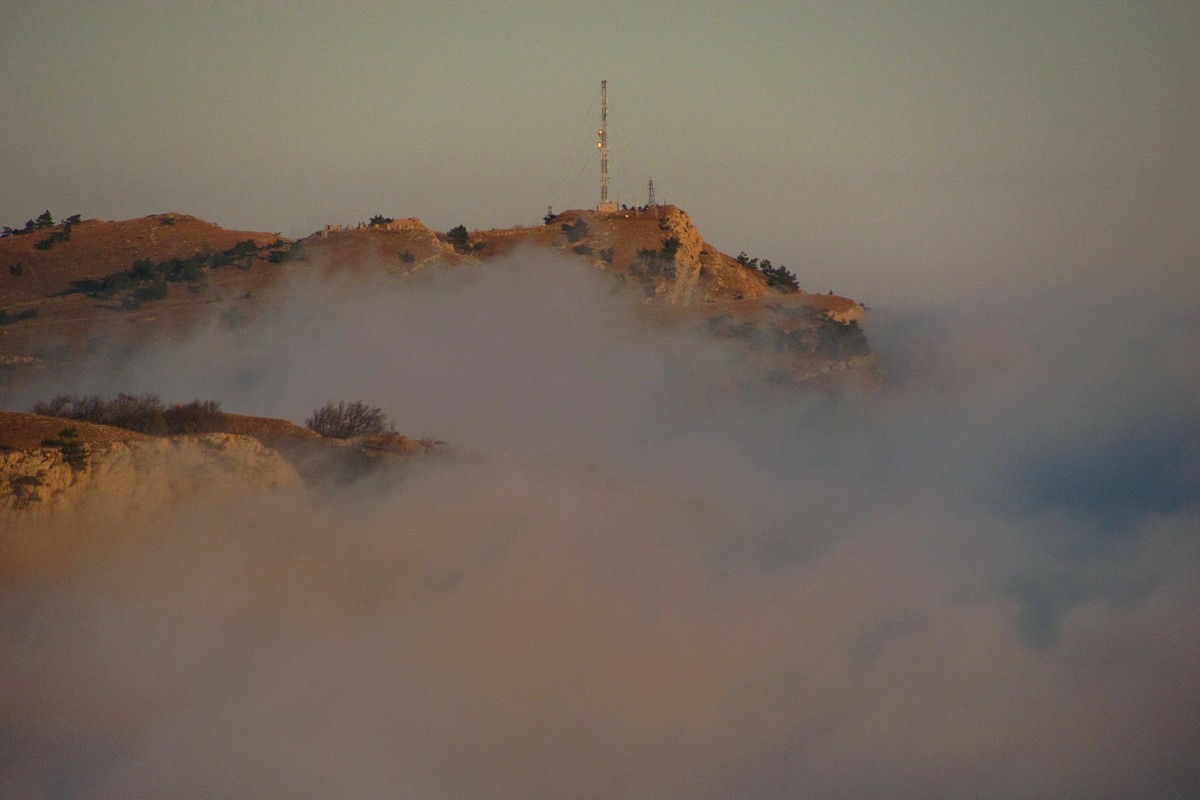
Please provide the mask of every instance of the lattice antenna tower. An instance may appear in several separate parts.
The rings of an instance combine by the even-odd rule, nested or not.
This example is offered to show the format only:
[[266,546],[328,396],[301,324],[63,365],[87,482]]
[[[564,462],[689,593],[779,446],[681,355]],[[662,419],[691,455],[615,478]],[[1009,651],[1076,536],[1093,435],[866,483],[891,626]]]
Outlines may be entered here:
[[608,200],[608,154],[607,131],[607,80],[601,80],[601,126],[598,132],[599,140],[597,145],[600,151],[601,158],[600,201],[597,206],[597,212],[616,212],[617,204],[613,201]]
[[655,191],[653,179],[649,179],[648,194],[648,198],[647,207],[654,207],[657,205],[655,195]]

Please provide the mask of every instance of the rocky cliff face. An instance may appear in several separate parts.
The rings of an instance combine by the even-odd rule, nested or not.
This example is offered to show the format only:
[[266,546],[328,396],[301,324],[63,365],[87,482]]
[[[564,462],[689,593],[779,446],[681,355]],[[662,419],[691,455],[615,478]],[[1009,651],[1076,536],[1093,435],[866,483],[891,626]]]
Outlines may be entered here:
[[69,464],[59,448],[46,447],[0,454],[0,513],[9,516],[17,512],[32,519],[85,508],[99,499],[131,509],[183,500],[200,493],[236,493],[251,490],[271,489],[300,483],[293,466],[251,437],[220,433],[198,435],[87,445],[86,464],[78,470]]
[[299,485],[302,481],[294,468],[277,453],[248,436],[216,433],[199,435],[81,444],[84,449],[66,453],[60,447],[41,447],[0,453],[0,577],[19,574],[34,566],[54,564],[70,553],[92,545],[109,546],[143,521],[181,504],[218,502]]
[[683,211],[670,207],[659,222],[664,238],[678,243],[671,269],[656,282],[654,298],[668,305],[689,305],[700,299],[701,276],[705,260],[705,244],[690,219]]

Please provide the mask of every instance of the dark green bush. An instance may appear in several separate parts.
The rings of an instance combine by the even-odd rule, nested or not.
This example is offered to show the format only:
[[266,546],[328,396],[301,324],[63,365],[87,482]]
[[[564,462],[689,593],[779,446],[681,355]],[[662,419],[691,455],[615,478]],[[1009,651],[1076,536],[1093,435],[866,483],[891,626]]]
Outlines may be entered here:
[[8,480],[16,508],[26,508],[41,499],[37,490],[43,483],[42,479],[34,475],[16,475]]
[[463,252],[469,248],[469,234],[464,225],[460,224],[452,228],[447,232],[446,237],[447,241],[454,247],[456,251]]
[[743,250],[736,258],[737,262],[744,267],[761,272],[766,278],[769,286],[777,287],[792,292],[799,291],[799,283],[797,277],[787,268],[783,266],[775,267],[767,258],[761,261],[757,258],[750,258]]
[[785,289],[794,292],[799,290],[799,284],[798,280],[794,274],[784,266],[774,267],[769,260],[764,259],[761,263],[760,270],[767,279],[768,285]]
[[676,254],[680,245],[679,239],[673,236],[663,240],[661,249],[657,250],[642,248],[637,251],[636,260],[631,266],[631,270],[635,276],[646,278],[660,274],[669,277],[674,276],[676,267],[675,262]]
[[86,470],[90,453],[87,445],[79,441],[77,429],[69,426],[61,430],[56,438],[49,438],[42,441],[42,446],[57,447],[70,468],[76,472]]
[[295,241],[289,244],[280,243],[271,247],[273,247],[268,254],[268,262],[277,264],[300,260],[305,260],[307,256],[304,250],[303,242]]
[[819,330],[819,343],[823,352],[834,358],[845,358],[869,354],[871,352],[869,344],[859,322],[855,320],[846,323],[842,323],[826,319]]
[[565,223],[560,226],[566,235],[569,243],[575,243],[589,234],[589,227],[585,219],[580,218],[573,223]]
[[168,286],[165,280],[159,278],[148,284],[139,287],[133,291],[132,296],[135,301],[139,303],[163,299],[168,296]]
[[159,275],[159,271],[154,262],[148,259],[141,259],[134,262],[128,270],[128,274],[133,281],[142,281],[151,280],[155,278]]
[[185,282],[189,283],[197,281],[203,277],[204,271],[203,264],[195,259],[183,259],[178,258],[170,260],[167,264],[166,280],[174,282]]
[[6,325],[25,320],[36,318],[39,314],[38,308],[29,308],[15,314],[10,314],[6,311],[0,308],[0,325]]

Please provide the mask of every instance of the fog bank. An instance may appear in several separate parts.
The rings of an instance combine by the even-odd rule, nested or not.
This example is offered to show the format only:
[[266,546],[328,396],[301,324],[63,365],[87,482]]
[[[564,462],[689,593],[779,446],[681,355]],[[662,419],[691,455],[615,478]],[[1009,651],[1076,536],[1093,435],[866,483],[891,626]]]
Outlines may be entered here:
[[599,274],[528,253],[505,262],[411,281],[294,282],[263,315],[232,328],[218,320],[186,341],[162,341],[19,390],[22,402],[60,392],[158,392],[166,401],[215,398],[228,410],[300,419],[328,400],[362,398],[385,409],[407,435],[440,437],[471,453],[389,481],[274,495],[255,503],[168,510],[147,533],[146,545],[0,595],[0,797],[10,797],[690,797],[1193,797],[1200,782],[1200,576],[1199,322],[1191,309],[1122,307],[1098,295],[1054,303],[1012,295],[953,310],[895,315],[879,310],[866,327],[889,379],[881,392],[831,395],[764,388],[729,345],[649,323]]

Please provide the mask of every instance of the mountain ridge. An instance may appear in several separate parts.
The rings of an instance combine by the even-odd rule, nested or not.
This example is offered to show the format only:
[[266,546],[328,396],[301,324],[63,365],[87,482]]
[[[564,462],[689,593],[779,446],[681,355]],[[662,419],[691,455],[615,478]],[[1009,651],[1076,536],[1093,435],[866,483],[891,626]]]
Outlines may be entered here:
[[137,342],[150,331],[185,328],[214,311],[236,319],[255,314],[258,300],[295,273],[406,276],[423,270],[485,264],[530,249],[549,251],[604,272],[629,290],[631,297],[664,320],[697,326],[723,337],[768,344],[754,347],[757,357],[772,353],[790,356],[765,370],[798,383],[845,371],[870,372],[875,362],[860,326],[866,306],[843,296],[782,290],[743,253],[736,259],[707,243],[685,211],[669,204],[604,213],[574,209],[547,216],[543,225],[471,230],[459,225],[447,232],[434,231],[417,218],[378,218],[352,225],[332,225],[297,240],[262,231],[230,230],[189,215],[171,212],[122,221],[78,220],[0,238],[0,360],[0,366],[15,369],[55,360],[110,342]]

